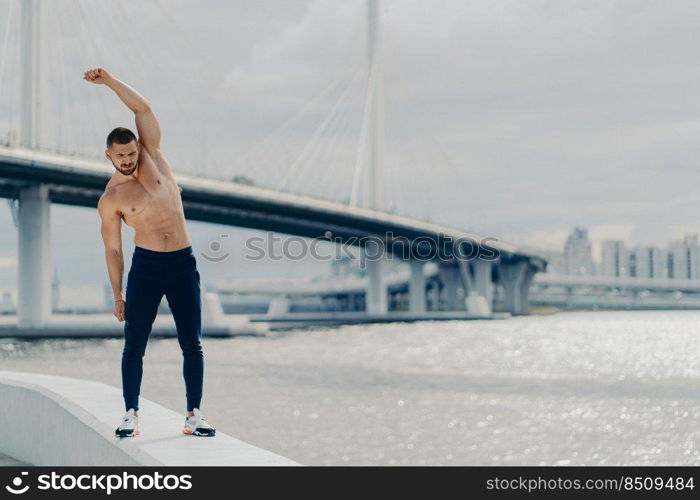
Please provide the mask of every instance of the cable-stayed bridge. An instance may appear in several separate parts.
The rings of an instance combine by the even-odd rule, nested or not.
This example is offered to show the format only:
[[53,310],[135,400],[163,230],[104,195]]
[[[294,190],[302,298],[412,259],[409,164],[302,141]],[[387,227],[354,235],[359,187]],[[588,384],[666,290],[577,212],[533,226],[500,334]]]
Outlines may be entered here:
[[[440,283],[449,306],[483,316],[491,314],[495,287],[502,289],[507,310],[516,314],[527,312],[527,293],[535,273],[545,269],[545,259],[485,235],[488,228],[479,226],[478,207],[463,212],[461,184],[469,180],[447,157],[429,130],[420,124],[419,111],[411,118],[401,117],[393,129],[385,78],[386,58],[382,50],[382,18],[391,13],[376,0],[367,1],[358,20],[361,56],[261,141],[241,154],[223,156],[204,144],[191,161],[173,162],[188,219],[363,245],[365,253],[380,257],[366,259],[366,312],[381,316],[389,311],[384,257],[390,252],[409,263],[410,312],[426,313],[425,261],[439,264]],[[104,15],[125,16],[123,11],[104,1],[57,4],[35,0],[14,0],[5,4],[0,70],[0,95],[18,93],[18,98],[1,101],[0,126],[6,127],[4,144],[0,149],[0,195],[14,201],[19,238],[19,284],[18,318],[20,326],[42,326],[50,314],[50,273],[49,214],[51,202],[94,208],[114,168],[84,151],[86,143],[101,144],[105,134],[119,122],[111,121],[116,104],[90,88],[74,86],[82,73],[66,74],[77,54],[66,48],[76,45],[76,24],[88,34],[82,48],[109,70],[128,59],[131,68],[124,75],[156,73],[157,64],[145,45],[128,38],[139,29],[110,34],[113,28]],[[141,18],[171,19],[174,33],[181,28],[175,14],[159,2],[149,2]],[[199,126],[182,101],[167,104],[182,111],[179,122]],[[419,128],[416,141],[397,141],[412,126]],[[205,133],[201,142],[196,130],[181,133],[193,143],[207,143]],[[170,109],[159,114],[167,137]],[[417,154],[398,147],[417,143]],[[464,304],[457,304],[456,296],[464,296]]]

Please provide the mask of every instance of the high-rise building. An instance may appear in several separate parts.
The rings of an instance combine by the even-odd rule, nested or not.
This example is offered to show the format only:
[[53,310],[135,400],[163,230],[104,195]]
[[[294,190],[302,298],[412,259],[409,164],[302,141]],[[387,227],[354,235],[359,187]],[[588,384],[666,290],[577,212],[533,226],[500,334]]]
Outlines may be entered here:
[[563,264],[563,273],[573,275],[590,275],[594,274],[594,266],[592,257],[591,244],[588,238],[588,233],[585,228],[575,227],[573,232],[567,238],[564,249]]
[[697,234],[688,234],[680,241],[672,241],[669,246],[667,261],[667,274],[669,278],[680,279],[700,279],[700,245]]
[[[629,275],[641,278],[662,278],[666,277],[666,252],[654,246],[639,246],[630,251],[630,271]],[[634,275],[632,271],[632,259],[634,262]]]
[[638,277],[638,262],[637,255],[635,252],[625,251],[626,259],[626,275],[630,277]]
[[611,276],[616,277],[627,276],[629,268],[628,264],[632,263],[632,268],[635,269],[634,264],[634,258],[628,260],[626,249],[623,241],[619,240],[607,240],[602,242],[602,261],[601,274],[604,276]]
[[700,248],[699,235],[694,233],[684,236],[683,243],[685,248],[687,265],[688,267],[688,275],[689,279],[700,279]]

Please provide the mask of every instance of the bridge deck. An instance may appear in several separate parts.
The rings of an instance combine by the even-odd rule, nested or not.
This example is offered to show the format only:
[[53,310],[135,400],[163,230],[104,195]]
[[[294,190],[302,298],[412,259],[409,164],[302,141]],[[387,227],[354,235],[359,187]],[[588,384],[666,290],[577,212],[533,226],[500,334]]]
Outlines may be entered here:
[[[526,259],[539,270],[546,269],[546,260],[540,256],[503,241],[459,229],[395,214],[332,201],[215,179],[202,178],[176,173],[176,180],[182,191],[183,206],[188,219],[314,238],[332,238],[333,242],[357,245],[362,238],[375,237],[384,238],[390,232],[393,239],[389,252],[409,254],[412,247],[421,246],[421,258],[433,257],[441,251],[446,238],[455,241],[478,242],[481,253],[497,251],[502,259]],[[21,187],[28,183],[44,183],[50,186],[49,196],[52,202],[80,206],[95,207],[105,185],[113,173],[113,169],[96,161],[66,157],[45,152],[0,146],[0,197],[17,197]]]

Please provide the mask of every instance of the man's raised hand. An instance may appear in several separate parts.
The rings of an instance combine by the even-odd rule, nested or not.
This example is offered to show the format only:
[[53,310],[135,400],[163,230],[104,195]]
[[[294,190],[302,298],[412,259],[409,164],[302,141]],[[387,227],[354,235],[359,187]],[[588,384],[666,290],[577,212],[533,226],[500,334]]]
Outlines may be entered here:
[[83,77],[86,81],[91,82],[97,84],[104,84],[112,77],[105,69],[101,68],[94,68],[85,72]]

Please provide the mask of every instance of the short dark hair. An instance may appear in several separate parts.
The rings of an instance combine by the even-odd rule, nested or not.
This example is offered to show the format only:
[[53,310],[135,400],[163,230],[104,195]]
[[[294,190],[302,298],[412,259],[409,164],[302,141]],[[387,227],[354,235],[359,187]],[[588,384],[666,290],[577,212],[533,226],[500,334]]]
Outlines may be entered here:
[[118,127],[111,131],[106,140],[106,144],[109,149],[113,143],[122,144],[127,144],[133,141],[138,141],[135,135],[130,129],[123,127]]

